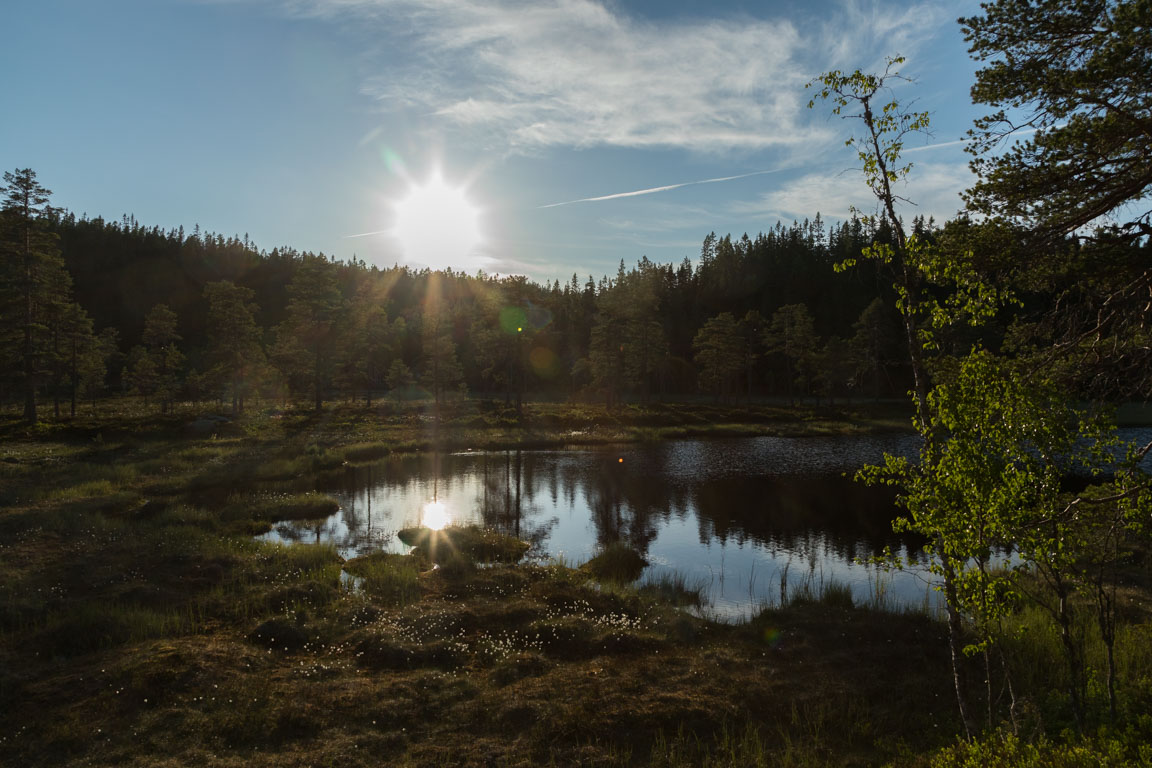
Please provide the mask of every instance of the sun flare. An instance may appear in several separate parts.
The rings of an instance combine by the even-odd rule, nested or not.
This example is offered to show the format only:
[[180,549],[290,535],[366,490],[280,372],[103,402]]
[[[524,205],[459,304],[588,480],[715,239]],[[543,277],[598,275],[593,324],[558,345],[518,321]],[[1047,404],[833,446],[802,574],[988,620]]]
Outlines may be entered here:
[[434,501],[427,504],[423,507],[421,519],[423,526],[433,530],[441,530],[451,523],[451,514],[444,503],[438,501]]
[[469,200],[465,188],[448,185],[439,174],[433,174],[425,184],[411,187],[406,197],[393,204],[395,220],[391,233],[399,242],[407,261],[437,269],[451,267],[457,270],[469,271],[481,261],[477,249],[483,243],[480,228],[480,210]]

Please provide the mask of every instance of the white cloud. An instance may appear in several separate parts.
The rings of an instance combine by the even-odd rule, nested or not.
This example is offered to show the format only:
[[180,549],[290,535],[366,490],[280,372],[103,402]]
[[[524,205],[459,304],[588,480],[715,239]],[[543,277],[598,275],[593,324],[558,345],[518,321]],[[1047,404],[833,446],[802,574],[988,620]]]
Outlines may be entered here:
[[787,18],[637,19],[594,0],[289,0],[285,6],[298,13],[334,18],[354,17],[358,23],[376,25],[394,48],[386,73],[371,80],[365,89],[389,110],[407,110],[446,127],[466,128],[468,137],[499,149],[524,152],[551,146],[580,147],[679,148],[705,152],[809,146],[834,136],[834,126],[807,113],[804,83],[828,66],[869,67],[888,53],[912,54],[944,19],[940,4],[928,2],[893,10],[889,3],[848,0],[824,22],[796,24]]
[[[824,218],[849,219],[854,205],[862,214],[878,213],[877,201],[864,184],[859,172],[849,170],[841,173],[809,174],[794,179],[750,203],[737,206],[740,213],[759,216],[767,220],[788,220],[810,217],[819,211]],[[907,184],[898,184],[893,191],[915,204],[899,204],[896,212],[907,220],[915,216],[934,217],[938,223],[952,218],[963,206],[959,193],[975,181],[966,163],[918,163],[912,171]]]

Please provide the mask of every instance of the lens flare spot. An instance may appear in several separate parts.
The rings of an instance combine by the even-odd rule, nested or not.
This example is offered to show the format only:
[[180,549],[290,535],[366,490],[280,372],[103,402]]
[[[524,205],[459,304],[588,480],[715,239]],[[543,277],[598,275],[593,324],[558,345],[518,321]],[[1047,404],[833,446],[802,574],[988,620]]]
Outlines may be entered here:
[[558,360],[556,355],[552,350],[545,347],[536,347],[529,353],[529,361],[535,373],[543,378],[553,378],[558,372]]
[[422,510],[421,521],[423,526],[433,530],[441,530],[451,523],[451,515],[444,502],[434,501],[425,505]]
[[499,322],[501,329],[508,334],[520,332],[526,323],[526,314],[523,309],[513,306],[502,307],[499,313]]

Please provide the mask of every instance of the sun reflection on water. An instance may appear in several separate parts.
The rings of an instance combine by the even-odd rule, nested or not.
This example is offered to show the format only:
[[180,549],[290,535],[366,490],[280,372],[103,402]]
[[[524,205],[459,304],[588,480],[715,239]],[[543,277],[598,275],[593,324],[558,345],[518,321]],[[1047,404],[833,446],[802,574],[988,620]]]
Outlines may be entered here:
[[439,501],[434,501],[425,505],[422,510],[421,521],[423,526],[433,530],[441,530],[452,522],[451,514],[444,503]]

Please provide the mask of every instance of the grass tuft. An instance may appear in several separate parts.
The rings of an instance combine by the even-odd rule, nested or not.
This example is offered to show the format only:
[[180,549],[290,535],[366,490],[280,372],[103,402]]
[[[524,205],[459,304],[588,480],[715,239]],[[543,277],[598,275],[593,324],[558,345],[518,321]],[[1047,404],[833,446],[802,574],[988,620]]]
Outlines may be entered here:
[[648,578],[638,586],[638,592],[642,595],[663,603],[669,604],[677,607],[690,607],[698,609],[703,607],[705,602],[704,595],[705,584],[701,581],[690,583],[686,575],[679,572],[663,573],[656,577]]
[[359,587],[367,594],[385,604],[395,606],[407,604],[418,600],[422,593],[419,581],[419,574],[424,564],[418,557],[381,552],[348,560],[343,569],[361,580]]
[[406,545],[416,547],[436,562],[446,559],[452,554],[460,555],[474,562],[489,563],[517,563],[529,549],[529,543],[508,535],[470,525],[466,526],[449,526],[441,530],[435,530],[424,527],[404,528],[397,533],[397,537]]
[[604,548],[595,556],[581,567],[598,580],[612,583],[625,584],[637,580],[648,563],[638,552],[622,542],[614,542]]

